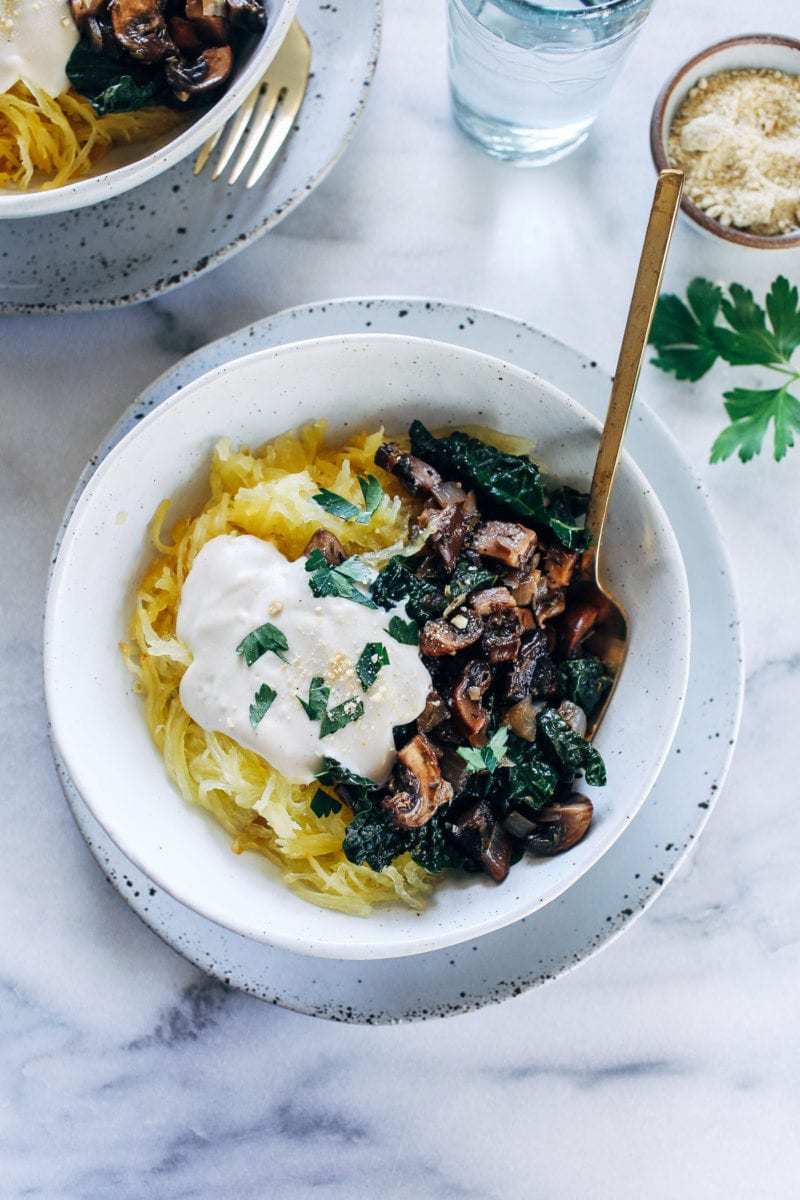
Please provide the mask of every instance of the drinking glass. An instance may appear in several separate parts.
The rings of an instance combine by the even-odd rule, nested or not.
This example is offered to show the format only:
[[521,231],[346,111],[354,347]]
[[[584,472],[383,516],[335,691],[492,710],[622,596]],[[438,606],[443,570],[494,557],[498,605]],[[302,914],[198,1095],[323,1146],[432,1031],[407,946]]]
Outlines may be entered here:
[[448,0],[449,81],[454,114],[461,128],[490,154],[536,166],[561,158],[584,141],[654,0],[475,0]]

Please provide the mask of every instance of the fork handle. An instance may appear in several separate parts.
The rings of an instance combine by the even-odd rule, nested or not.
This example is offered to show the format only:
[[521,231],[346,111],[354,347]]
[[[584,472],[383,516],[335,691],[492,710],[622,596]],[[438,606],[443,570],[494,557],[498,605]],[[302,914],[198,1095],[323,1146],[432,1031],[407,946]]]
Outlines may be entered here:
[[611,491],[644,357],[670,243],[682,195],[684,176],[680,170],[669,169],[661,172],[658,177],[614,377],[594,469],[585,524],[591,538],[591,546],[586,556],[594,560],[598,554],[606,521]]

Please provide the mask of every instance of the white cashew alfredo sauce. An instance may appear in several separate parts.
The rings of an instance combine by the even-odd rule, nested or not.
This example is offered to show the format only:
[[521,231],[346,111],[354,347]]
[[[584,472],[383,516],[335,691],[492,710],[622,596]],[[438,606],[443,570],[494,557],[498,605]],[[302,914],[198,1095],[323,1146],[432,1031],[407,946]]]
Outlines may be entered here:
[[79,35],[71,16],[67,0],[0,0],[0,93],[5,92],[20,80],[42,90],[52,97],[57,96],[69,86],[65,68],[72,51],[79,40]]
[[[200,551],[183,586],[176,633],[189,648],[194,659],[181,680],[180,699],[187,713],[206,730],[226,733],[238,743],[257,752],[290,781],[311,783],[324,755],[334,758],[353,772],[384,783],[395,759],[392,727],[413,721],[424,708],[432,682],[415,646],[396,642],[386,629],[393,614],[406,618],[404,610],[372,609],[345,598],[313,596],[303,558],[291,563],[270,543],[249,535],[223,535],[210,540]],[[363,703],[363,716],[321,739],[321,721],[310,719],[299,700],[308,701],[312,678],[321,676],[330,691],[327,709],[354,700]],[[244,638],[267,622],[277,627],[289,643],[283,660],[270,650],[250,666],[236,649]],[[356,673],[356,664],[368,643],[381,642],[390,657],[366,692]],[[250,705],[264,682],[277,693],[273,702],[257,725],[250,724]]]

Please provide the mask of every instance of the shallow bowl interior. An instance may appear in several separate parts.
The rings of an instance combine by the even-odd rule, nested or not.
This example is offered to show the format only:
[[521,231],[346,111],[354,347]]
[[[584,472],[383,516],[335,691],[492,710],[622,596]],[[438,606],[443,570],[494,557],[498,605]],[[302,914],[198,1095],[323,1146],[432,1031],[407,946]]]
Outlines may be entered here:
[[[673,164],[669,161],[668,146],[669,133],[674,117],[690,91],[700,79],[726,70],[756,68],[766,68],[800,76],[800,41],[788,37],[765,34],[751,34],[728,39],[701,51],[678,69],[665,84],[655,101],[650,126],[650,145],[654,164],[659,171]],[[710,216],[685,193],[681,205],[681,211],[700,231],[729,243],[757,249],[784,249],[800,246],[800,230],[773,236],[764,236],[722,224]]]
[[186,118],[186,122],[179,129],[159,138],[115,147],[98,162],[90,175],[59,188],[22,191],[10,187],[0,188],[0,218],[22,218],[69,211],[104,201],[138,186],[175,165],[200,147],[236,111],[264,74],[286,35],[299,0],[265,0],[267,12],[267,27],[262,35],[253,38],[240,54],[231,79],[223,94],[208,108]]
[[626,666],[595,742],[608,764],[608,786],[595,792],[596,817],[587,837],[571,851],[550,860],[523,860],[500,887],[483,877],[447,878],[420,915],[396,905],[363,920],[314,907],[288,891],[271,865],[257,854],[233,855],[228,837],[204,811],[186,804],[172,787],[145,725],[143,707],[117,648],[130,619],[133,588],[152,553],[147,526],[161,500],[173,496],[176,516],[203,503],[210,450],[221,435],[253,446],[306,420],[327,415],[332,442],[364,428],[403,432],[415,414],[432,427],[476,423],[534,439],[536,456],[550,479],[586,489],[600,432],[596,420],[560,391],[535,375],[476,352],[440,343],[389,335],[353,335],[303,342],[260,352],[218,368],[171,397],[120,442],[89,479],[68,522],[51,578],[45,629],[45,678],[54,750],[92,813],[126,856],[173,897],[220,925],[246,936],[301,953],[347,958],[389,957],[421,952],[472,939],[526,916],[564,891],[605,852],[631,820],[655,781],[674,734],[685,694],[689,661],[689,611],[687,582],[679,547],[657,497],[630,457],[624,454],[612,500],[604,559],[610,585],[631,614],[631,640]]

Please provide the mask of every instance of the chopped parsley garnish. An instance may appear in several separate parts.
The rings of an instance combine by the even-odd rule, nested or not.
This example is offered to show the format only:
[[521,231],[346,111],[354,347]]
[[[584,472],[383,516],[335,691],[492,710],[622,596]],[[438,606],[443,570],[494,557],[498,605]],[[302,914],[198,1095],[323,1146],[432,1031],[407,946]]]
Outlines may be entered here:
[[342,807],[341,801],[331,796],[320,788],[318,788],[310,803],[311,810],[317,817],[322,818],[338,813]]
[[299,695],[297,698],[310,720],[316,720],[321,721],[325,715],[330,694],[330,688],[326,686],[322,677],[313,677],[310,683],[308,701],[303,700]]
[[273,652],[285,662],[285,653],[288,649],[288,642],[285,636],[276,626],[267,622],[251,632],[242,640],[236,648],[236,653],[244,656],[247,665],[251,666],[266,653]]
[[355,555],[334,566],[329,564],[320,550],[316,547],[306,559],[305,570],[310,574],[309,585],[312,592],[317,597],[333,596],[345,598],[370,608],[377,608],[376,604],[355,585],[356,582],[370,583],[372,578],[370,571]]
[[277,692],[266,683],[263,683],[255,693],[254,702],[250,704],[249,711],[249,717],[251,726],[256,727],[266,714],[277,696]]
[[414,620],[406,621],[395,615],[390,620],[387,627],[387,631],[393,639],[402,644],[417,645],[419,641],[419,626]]
[[800,343],[800,306],[797,287],[792,287],[784,276],[778,276],[772,284],[763,308],[755,301],[751,291],[736,283],[729,285],[727,297],[722,287],[702,278],[694,278],[687,287],[687,305],[675,295],[662,295],[658,301],[649,340],[658,353],[653,365],[682,379],[696,381],[708,372],[719,358],[733,366],[762,366],[784,377],[779,388],[737,388],[722,394],[730,423],[712,444],[710,459],[712,463],[729,458],[735,451],[743,463],[760,453],[765,436],[773,424],[773,458],[779,462],[794,443],[794,434],[800,432],[800,400],[788,389],[800,380],[800,370],[790,362]]
[[389,664],[389,656],[386,648],[381,642],[368,642],[362,651],[356,664],[356,673],[364,691],[368,691],[375,681],[382,667]]
[[363,510],[345,498],[327,488],[322,488],[312,498],[319,506],[329,513],[345,521],[355,520],[357,524],[365,524],[369,522],[379,506],[384,494],[379,481],[369,473],[365,478],[358,475],[357,480],[361,489],[365,506]]
[[320,739],[330,735],[352,723],[358,721],[364,714],[364,706],[361,700],[355,698],[351,698],[334,707],[325,713],[321,720],[320,733]]
[[485,747],[477,748],[460,747],[457,753],[465,760],[467,773],[483,771],[488,771],[491,775],[499,765],[506,752],[509,734],[509,728],[504,725],[498,728]]

